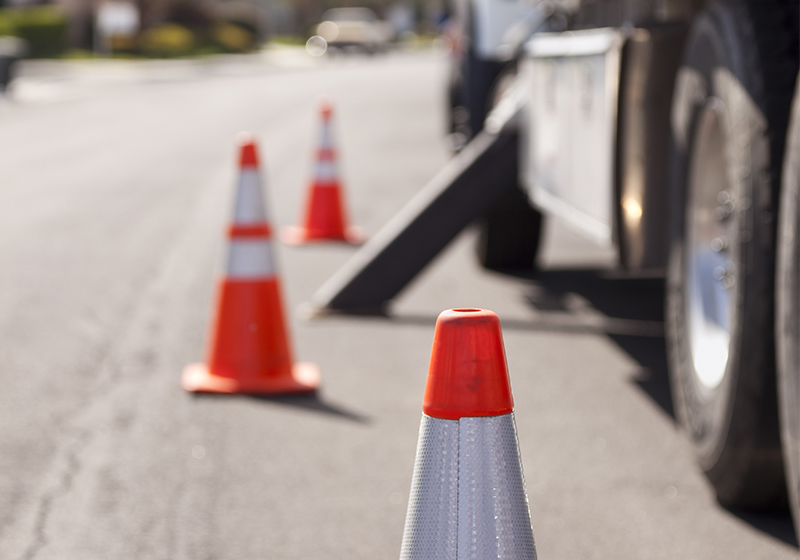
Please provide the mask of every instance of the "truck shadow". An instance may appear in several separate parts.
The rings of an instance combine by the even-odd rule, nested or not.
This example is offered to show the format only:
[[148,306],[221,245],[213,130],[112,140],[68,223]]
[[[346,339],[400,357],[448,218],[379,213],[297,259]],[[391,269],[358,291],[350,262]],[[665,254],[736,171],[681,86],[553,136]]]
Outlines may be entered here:
[[[634,278],[621,275],[615,271],[596,269],[556,269],[543,271],[529,278],[531,283],[525,296],[526,302],[543,315],[562,313],[578,320],[582,317],[590,316],[602,331],[641,366],[632,381],[666,414],[674,420],[675,414],[669,384],[663,322],[664,278]],[[594,312],[599,312],[602,317],[591,317]]]
[[[535,276],[528,277],[530,285],[524,299],[541,314],[556,312],[577,315],[595,310],[603,315],[607,325],[622,327],[627,324],[634,329],[639,325],[662,324],[661,335],[644,330],[639,333],[620,332],[628,329],[607,329],[605,334],[642,367],[632,380],[664,413],[676,420],[669,384],[665,339],[663,334],[664,278],[641,278],[627,277],[614,271],[595,269],[558,269],[538,272]],[[725,508],[728,512],[756,529],[793,547],[799,547],[789,511],[769,512],[754,512]]]
[[[613,271],[601,269],[554,269],[537,272],[533,275],[515,275],[527,281],[523,299],[537,312],[528,320],[500,318],[503,330],[539,331],[606,335],[640,365],[632,381],[666,414],[674,420],[675,416],[667,373],[663,318],[664,278],[630,278]],[[433,328],[436,323],[436,316],[394,313],[387,316],[370,316],[377,320],[390,320],[395,323],[420,325]]]

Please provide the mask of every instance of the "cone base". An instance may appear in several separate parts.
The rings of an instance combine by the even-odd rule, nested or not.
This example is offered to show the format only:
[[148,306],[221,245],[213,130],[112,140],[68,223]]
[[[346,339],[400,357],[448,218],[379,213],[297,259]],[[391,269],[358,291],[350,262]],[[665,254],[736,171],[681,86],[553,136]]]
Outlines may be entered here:
[[186,367],[183,372],[181,382],[182,387],[188,392],[205,393],[268,395],[307,393],[316,391],[320,383],[320,371],[316,364],[307,363],[295,363],[292,368],[291,376],[276,378],[267,378],[252,380],[245,382],[237,379],[216,375],[208,369],[207,364],[192,364]]
[[284,244],[295,246],[309,244],[320,243],[341,242],[353,245],[362,245],[366,240],[363,230],[357,226],[349,226],[346,228],[343,236],[325,236],[311,235],[308,229],[302,226],[285,226],[280,231],[280,239]]

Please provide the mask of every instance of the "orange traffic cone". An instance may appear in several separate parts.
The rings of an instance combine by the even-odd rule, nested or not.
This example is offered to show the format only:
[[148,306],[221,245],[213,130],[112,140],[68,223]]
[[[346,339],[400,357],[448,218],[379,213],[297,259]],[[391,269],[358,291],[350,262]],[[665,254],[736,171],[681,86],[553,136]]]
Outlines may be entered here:
[[240,174],[232,224],[229,230],[229,245],[226,274],[219,283],[216,314],[212,324],[208,363],[188,365],[183,372],[182,385],[185,390],[195,392],[265,394],[293,393],[314,391],[319,386],[320,374],[316,365],[308,363],[293,364],[289,340],[285,327],[279,282],[272,258],[271,229],[267,219],[258,168],[256,144],[250,137],[243,137],[240,143]]
[[437,321],[423,405],[423,414],[400,558],[406,560],[502,558],[512,560],[536,560],[536,553],[513,412],[513,402],[499,320],[493,312],[479,309],[454,309],[442,312]]
[[324,97],[320,108],[322,120],[321,135],[316,161],[315,171],[308,197],[304,222],[304,226],[290,226],[283,229],[280,237],[285,243],[293,245],[322,241],[342,241],[353,244],[363,243],[364,237],[359,227],[348,225],[344,205],[343,194],[336,167],[336,156],[331,131],[332,103]]

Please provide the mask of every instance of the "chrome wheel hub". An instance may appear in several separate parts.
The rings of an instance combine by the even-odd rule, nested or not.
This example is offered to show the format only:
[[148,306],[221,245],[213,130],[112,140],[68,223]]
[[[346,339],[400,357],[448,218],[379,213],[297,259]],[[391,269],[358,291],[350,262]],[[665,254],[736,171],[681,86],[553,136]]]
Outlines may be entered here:
[[720,385],[725,376],[728,361],[732,320],[731,312],[736,284],[736,268],[732,255],[736,240],[731,237],[735,234],[734,214],[736,202],[729,185],[725,162],[722,103],[716,99],[710,99],[702,111],[697,126],[694,151],[688,178],[686,220],[686,298],[689,345],[696,378],[704,388],[713,389]]

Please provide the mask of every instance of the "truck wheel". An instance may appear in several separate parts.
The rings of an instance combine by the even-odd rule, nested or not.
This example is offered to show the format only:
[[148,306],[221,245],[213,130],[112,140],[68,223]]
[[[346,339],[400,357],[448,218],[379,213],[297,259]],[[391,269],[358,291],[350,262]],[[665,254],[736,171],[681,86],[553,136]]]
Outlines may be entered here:
[[[498,271],[529,272],[535,270],[535,261],[538,251],[542,221],[542,214],[532,206],[526,193],[521,185],[509,186],[506,193],[477,221],[478,231],[477,253],[480,264],[485,268]],[[504,68],[497,62],[494,68],[484,76],[492,76],[493,81],[481,99],[482,120],[501,98],[503,93],[513,82],[516,76],[516,66],[507,64]],[[471,116],[478,109],[474,109],[470,111]]]
[[542,214],[531,206],[526,193],[520,187],[510,189],[478,223],[479,231],[477,245],[477,251],[479,262],[483,267],[491,270],[524,272],[534,270],[541,232]]
[[776,306],[776,340],[778,364],[778,389],[783,450],[791,508],[797,535],[800,535],[800,86],[795,93],[792,118],[787,136],[778,227],[778,252]]
[[732,1],[714,2],[697,17],[690,31],[673,98],[672,227],[666,303],[667,335],[672,391],[680,422],[689,433],[697,458],[724,506],[745,508],[767,508],[782,505],[786,498],[778,425],[775,378],[773,317],[776,193],[782,157],[786,118],[797,67],[796,41],[797,3]]

